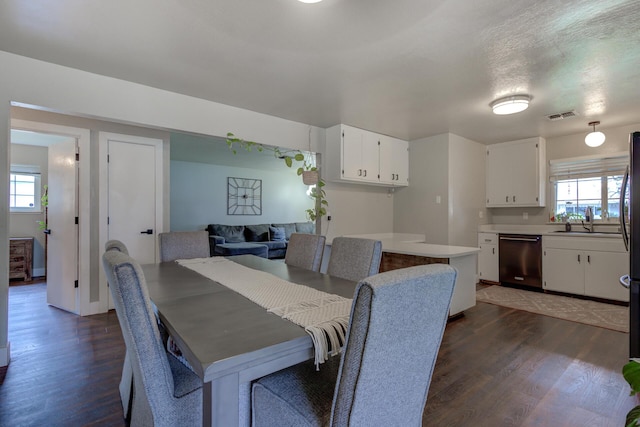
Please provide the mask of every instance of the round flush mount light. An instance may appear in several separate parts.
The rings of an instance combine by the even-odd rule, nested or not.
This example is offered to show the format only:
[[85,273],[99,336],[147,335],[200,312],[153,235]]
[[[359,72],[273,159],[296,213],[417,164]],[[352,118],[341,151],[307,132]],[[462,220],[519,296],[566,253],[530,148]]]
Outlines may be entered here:
[[496,100],[491,103],[490,106],[492,109],[494,114],[501,115],[505,115],[517,113],[523,111],[527,109],[531,98],[527,95],[514,95]]
[[595,126],[600,124],[600,121],[594,121],[587,124],[593,127],[593,131],[587,134],[585,138],[585,144],[590,147],[597,147],[601,145],[605,142],[606,137],[604,133],[595,130]]
[[321,1],[322,0],[297,0],[303,3],[309,3],[307,4],[317,3]]

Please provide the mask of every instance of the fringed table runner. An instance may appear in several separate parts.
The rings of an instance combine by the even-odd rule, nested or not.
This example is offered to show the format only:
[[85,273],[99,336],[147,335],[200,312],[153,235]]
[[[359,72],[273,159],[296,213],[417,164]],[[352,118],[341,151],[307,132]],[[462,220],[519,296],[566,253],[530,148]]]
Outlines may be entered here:
[[352,302],[350,299],[320,291],[306,286],[292,283],[268,273],[250,268],[221,257],[178,260],[179,264],[223,285],[238,293],[271,312],[304,328],[311,337],[314,345],[316,366],[328,359],[331,348],[331,355],[338,353],[345,340]]

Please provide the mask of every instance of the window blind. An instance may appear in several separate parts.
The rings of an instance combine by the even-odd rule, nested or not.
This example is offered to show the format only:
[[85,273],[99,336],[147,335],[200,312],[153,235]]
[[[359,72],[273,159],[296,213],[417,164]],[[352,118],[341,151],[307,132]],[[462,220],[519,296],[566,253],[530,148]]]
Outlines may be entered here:
[[579,157],[553,160],[549,161],[549,178],[551,182],[563,180],[618,175],[623,175],[629,163],[629,154],[624,152],[603,155]]

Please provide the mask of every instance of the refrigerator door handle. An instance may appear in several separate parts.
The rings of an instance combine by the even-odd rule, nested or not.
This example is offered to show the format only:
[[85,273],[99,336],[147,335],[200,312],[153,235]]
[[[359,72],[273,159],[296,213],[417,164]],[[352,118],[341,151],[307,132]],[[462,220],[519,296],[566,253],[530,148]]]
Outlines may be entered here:
[[625,196],[629,181],[629,166],[627,166],[622,185],[620,195],[619,213],[619,217],[622,235],[623,240],[625,248],[628,252],[629,249],[629,238],[626,226],[624,211],[625,212],[624,206]]
[[630,276],[628,275],[624,275],[619,278],[619,282],[624,288],[629,289],[630,287]]

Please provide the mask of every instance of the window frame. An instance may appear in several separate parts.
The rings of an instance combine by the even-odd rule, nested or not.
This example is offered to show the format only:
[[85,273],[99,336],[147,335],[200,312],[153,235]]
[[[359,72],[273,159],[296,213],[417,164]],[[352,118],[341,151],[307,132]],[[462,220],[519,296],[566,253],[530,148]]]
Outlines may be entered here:
[[[38,214],[43,212],[41,201],[42,193],[42,188],[40,168],[38,166],[30,165],[16,165],[12,164],[10,167],[9,198],[9,203],[10,213],[31,213]],[[11,179],[11,175],[15,175],[30,176],[34,177],[34,207],[19,207],[11,206],[12,202],[11,197],[16,194],[13,191],[13,183],[16,181]]]

